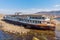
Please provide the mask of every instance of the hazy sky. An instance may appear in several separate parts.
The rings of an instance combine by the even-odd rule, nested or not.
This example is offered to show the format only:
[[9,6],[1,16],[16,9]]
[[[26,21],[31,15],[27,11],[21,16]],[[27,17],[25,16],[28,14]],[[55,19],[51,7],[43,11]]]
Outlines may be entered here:
[[47,11],[56,10],[60,10],[60,0],[0,0],[0,13],[11,14],[16,12],[20,12],[31,13],[42,11]]

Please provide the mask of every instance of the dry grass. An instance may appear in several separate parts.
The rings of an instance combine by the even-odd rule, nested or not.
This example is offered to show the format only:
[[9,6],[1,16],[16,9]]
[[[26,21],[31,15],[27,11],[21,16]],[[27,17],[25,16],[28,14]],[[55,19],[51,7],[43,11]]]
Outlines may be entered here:
[[12,39],[16,39],[16,40],[20,38],[21,40],[25,39],[23,40],[55,40],[55,32],[54,31],[50,31],[46,30],[45,31],[41,30],[30,30],[29,32],[25,34],[26,33],[22,33],[21,35],[18,33],[9,33],[9,32],[7,33],[11,35],[15,37]]

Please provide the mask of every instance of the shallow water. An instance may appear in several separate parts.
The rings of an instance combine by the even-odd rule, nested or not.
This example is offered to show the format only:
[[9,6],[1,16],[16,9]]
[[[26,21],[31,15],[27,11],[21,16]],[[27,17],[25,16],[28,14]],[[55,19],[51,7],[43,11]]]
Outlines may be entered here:
[[60,18],[54,18],[59,21],[60,21]]
[[0,40],[12,39],[13,38],[12,35],[10,35],[6,33],[1,30],[0,31]]
[[[59,30],[60,26],[59,25],[57,29],[56,27],[55,33],[56,37],[56,40],[60,40],[60,28]],[[57,19],[60,24],[60,18],[56,18],[56,21]]]

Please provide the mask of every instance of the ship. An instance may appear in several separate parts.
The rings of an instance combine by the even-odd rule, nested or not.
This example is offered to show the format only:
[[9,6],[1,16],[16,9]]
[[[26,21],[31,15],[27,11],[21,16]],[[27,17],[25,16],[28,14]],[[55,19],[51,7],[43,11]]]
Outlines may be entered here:
[[9,21],[20,25],[24,25],[26,27],[31,28],[35,27],[33,28],[37,28],[49,30],[55,30],[55,26],[56,24],[55,23],[51,21],[50,17],[43,15],[38,15],[34,14],[36,15],[32,14],[34,15],[5,15],[3,19],[6,21]]

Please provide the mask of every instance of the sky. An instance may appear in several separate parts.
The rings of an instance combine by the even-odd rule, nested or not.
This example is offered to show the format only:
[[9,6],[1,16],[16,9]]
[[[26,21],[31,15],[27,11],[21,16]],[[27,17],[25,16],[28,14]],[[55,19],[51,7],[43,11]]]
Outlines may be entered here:
[[32,13],[43,11],[49,11],[56,10],[60,10],[60,0],[0,0],[0,13],[8,14],[12,14],[16,12],[22,12],[27,14]]

